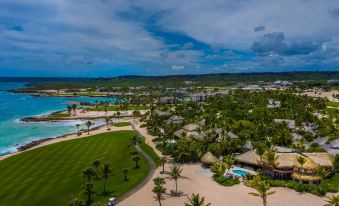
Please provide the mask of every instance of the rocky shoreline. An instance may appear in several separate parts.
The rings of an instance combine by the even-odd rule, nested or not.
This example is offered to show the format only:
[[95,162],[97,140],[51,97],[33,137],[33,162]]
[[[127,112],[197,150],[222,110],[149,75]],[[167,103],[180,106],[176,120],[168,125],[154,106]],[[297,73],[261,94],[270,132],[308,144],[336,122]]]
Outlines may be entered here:
[[[65,138],[70,135],[74,135],[78,133],[67,133],[69,134],[62,135],[52,138],[47,138],[36,140],[34,140],[28,143],[22,145],[18,147],[17,148],[18,151],[24,151],[30,149],[39,145],[45,142],[47,142],[51,140],[62,138]],[[101,125],[101,126],[94,127],[89,130],[89,131],[93,131],[99,129],[103,127],[105,127],[105,125]],[[83,132],[87,132],[87,130],[85,131],[80,131]]]

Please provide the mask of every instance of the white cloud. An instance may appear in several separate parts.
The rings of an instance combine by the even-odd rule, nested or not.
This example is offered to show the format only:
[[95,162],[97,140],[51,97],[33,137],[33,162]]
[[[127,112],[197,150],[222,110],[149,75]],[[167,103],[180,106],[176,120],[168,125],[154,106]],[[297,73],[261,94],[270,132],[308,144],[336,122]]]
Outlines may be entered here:
[[172,65],[172,67],[171,67],[173,71],[180,71],[184,69],[185,67],[181,65]]

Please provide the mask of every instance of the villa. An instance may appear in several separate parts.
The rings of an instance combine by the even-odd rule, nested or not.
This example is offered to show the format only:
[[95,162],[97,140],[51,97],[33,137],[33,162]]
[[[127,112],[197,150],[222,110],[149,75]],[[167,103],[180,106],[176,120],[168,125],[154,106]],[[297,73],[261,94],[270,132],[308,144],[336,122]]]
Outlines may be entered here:
[[201,102],[207,99],[208,95],[207,95],[204,93],[195,93],[190,95],[189,96],[190,100],[194,102]]
[[160,102],[166,104],[172,104],[177,103],[177,99],[174,97],[162,97],[161,99],[160,97]]
[[174,116],[170,117],[167,121],[169,123],[173,123],[178,124],[183,122],[184,118],[180,116]]
[[269,98],[267,108],[277,108],[281,107],[281,102],[276,100],[270,99]]
[[200,133],[197,131],[200,127],[199,125],[195,124],[187,124],[189,125],[185,125],[182,129],[180,129],[175,132],[174,131],[174,136],[178,138],[181,138],[185,136],[191,136],[195,138],[198,137]]
[[[329,154],[325,152],[315,153],[298,153],[291,149],[284,149],[280,147],[275,148],[276,154],[278,158],[276,163],[272,166],[264,163],[261,159],[256,153],[255,150],[251,150],[245,153],[239,155],[235,157],[236,161],[241,165],[249,166],[255,168],[264,168],[264,174],[271,177],[281,179],[293,179],[298,181],[312,184],[319,182],[320,178],[317,174],[316,171],[320,166],[328,170],[332,170],[333,166],[332,162],[332,158]],[[305,163],[301,166],[299,162],[298,164],[297,157],[301,156],[305,158]]]

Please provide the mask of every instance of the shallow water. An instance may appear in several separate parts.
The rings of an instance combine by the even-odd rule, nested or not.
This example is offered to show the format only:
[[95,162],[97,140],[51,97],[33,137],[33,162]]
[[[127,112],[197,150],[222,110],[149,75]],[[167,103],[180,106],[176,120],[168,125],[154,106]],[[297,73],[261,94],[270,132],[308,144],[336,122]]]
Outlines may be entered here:
[[[62,122],[48,122],[26,123],[20,122],[19,120],[24,117],[42,114],[64,109],[66,108],[67,104],[73,101],[88,101],[93,102],[97,100],[108,100],[113,102],[116,100],[109,98],[73,97],[35,97],[25,94],[17,94],[4,91],[0,91],[0,155],[2,155],[16,151],[18,146],[27,143],[31,141],[50,137],[54,137],[70,133],[76,132],[75,124],[82,124],[81,128],[85,128],[84,121],[77,120]],[[0,90],[6,90],[8,89],[24,87],[24,84],[16,83],[0,82]],[[97,126],[104,123],[101,121],[97,121],[95,125]]]

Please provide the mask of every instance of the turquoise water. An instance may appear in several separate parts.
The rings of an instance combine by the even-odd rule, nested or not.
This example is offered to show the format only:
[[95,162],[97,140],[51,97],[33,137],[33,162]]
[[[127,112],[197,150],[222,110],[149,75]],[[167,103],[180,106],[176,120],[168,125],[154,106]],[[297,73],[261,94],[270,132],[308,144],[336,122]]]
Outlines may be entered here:
[[[110,100],[114,103],[115,99],[83,97],[35,97],[25,94],[18,94],[2,91],[0,91],[0,155],[2,155],[16,151],[18,146],[29,142],[33,140],[37,140],[42,138],[55,137],[69,133],[76,132],[75,124],[82,124],[85,129],[84,121],[75,120],[77,121],[52,122],[24,123],[18,120],[24,117],[42,114],[64,109],[66,108],[67,104],[73,101],[85,101],[92,102],[104,100]],[[0,82],[0,90],[4,90],[23,87],[24,85],[20,83],[10,83]],[[97,125],[104,122],[100,121],[95,124]]]
[[240,176],[247,176],[245,175],[249,174],[249,172],[241,170],[232,170],[232,174],[233,173]]

